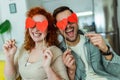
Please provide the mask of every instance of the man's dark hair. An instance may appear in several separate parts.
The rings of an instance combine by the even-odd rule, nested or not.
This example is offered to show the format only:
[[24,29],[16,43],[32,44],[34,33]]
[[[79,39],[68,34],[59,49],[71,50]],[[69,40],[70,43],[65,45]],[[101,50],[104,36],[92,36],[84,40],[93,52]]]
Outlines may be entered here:
[[59,15],[59,13],[64,11],[67,10],[69,10],[72,14],[73,12],[69,7],[65,6],[61,6],[61,7],[56,8],[53,13],[53,16],[55,20],[54,19],[54,23],[56,23],[56,17],[58,13]]

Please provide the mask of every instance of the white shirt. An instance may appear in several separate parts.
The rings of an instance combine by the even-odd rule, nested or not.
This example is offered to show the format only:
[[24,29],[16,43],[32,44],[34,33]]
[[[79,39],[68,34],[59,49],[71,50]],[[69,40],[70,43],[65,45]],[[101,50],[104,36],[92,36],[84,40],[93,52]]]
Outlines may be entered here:
[[84,47],[85,40],[85,36],[81,35],[80,36],[80,41],[76,46],[72,47],[69,47],[78,55],[78,57],[79,55],[82,60],[85,66],[86,74],[86,80],[107,80],[105,77],[98,75],[94,72],[90,64],[88,64],[88,62],[87,58],[88,60],[87,55],[87,50],[85,46]]

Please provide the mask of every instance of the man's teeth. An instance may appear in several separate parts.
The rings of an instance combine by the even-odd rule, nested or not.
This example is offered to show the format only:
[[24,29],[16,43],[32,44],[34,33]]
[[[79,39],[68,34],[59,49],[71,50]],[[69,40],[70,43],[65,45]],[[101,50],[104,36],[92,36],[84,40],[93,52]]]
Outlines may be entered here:
[[68,29],[70,30],[66,30],[67,33],[73,31],[73,29]]

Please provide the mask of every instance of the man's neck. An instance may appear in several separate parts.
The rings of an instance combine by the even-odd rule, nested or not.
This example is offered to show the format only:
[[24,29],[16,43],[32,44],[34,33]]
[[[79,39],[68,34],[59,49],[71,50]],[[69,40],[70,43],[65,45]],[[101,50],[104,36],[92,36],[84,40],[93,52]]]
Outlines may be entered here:
[[78,44],[80,40],[80,35],[78,35],[76,40],[72,42],[68,41],[66,41],[67,45],[70,46],[74,46]]

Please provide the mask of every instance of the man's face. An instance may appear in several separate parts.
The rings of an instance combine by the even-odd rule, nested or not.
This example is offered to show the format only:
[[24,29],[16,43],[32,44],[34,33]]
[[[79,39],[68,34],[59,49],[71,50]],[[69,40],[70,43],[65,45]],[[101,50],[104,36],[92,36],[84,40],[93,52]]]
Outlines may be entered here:
[[[78,28],[78,24],[77,23],[69,22],[68,23],[65,29],[66,30],[63,30],[59,29],[59,30],[64,37],[65,37],[67,41],[72,42],[76,41],[78,34],[77,35]],[[69,15],[70,17],[72,13],[68,10],[65,10],[65,11],[58,13],[56,17],[57,22],[69,17]]]

